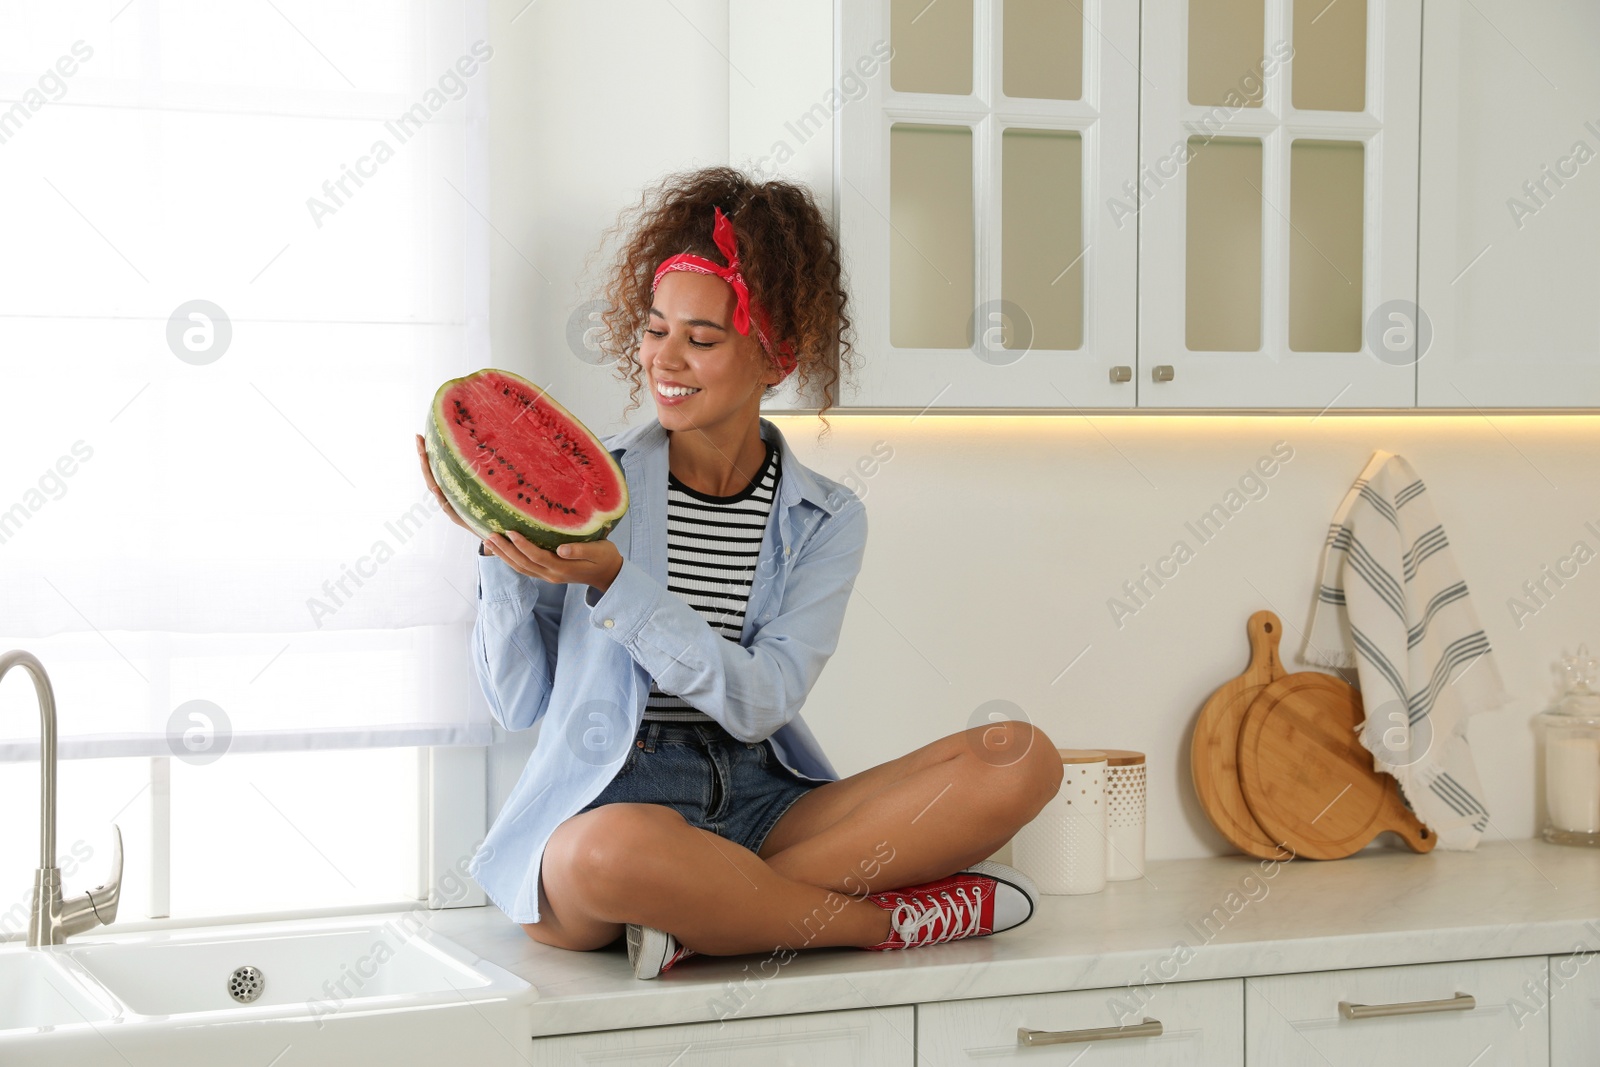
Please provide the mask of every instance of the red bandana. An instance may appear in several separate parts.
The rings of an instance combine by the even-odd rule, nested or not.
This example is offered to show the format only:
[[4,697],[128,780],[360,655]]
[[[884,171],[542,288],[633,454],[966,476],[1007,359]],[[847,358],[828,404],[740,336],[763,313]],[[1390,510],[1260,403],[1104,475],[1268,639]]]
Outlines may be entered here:
[[698,255],[683,252],[667,258],[657,267],[652,284],[652,294],[665,273],[679,269],[719,276],[733,288],[737,300],[733,322],[735,329],[742,335],[749,335],[753,314],[757,337],[762,347],[787,376],[798,364],[791,344],[786,341],[775,350],[768,337],[769,321],[762,307],[751,300],[747,285],[739,269],[740,265],[733,226],[718,207],[714,207],[713,238],[718,249],[728,261],[725,267]]

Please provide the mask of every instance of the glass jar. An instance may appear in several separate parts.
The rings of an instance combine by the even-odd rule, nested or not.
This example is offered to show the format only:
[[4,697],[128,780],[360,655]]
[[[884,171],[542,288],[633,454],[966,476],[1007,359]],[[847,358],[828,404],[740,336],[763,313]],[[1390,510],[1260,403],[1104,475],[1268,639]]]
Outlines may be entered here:
[[1541,835],[1551,843],[1600,847],[1600,689],[1596,685],[1596,668],[1600,663],[1581,645],[1576,656],[1564,657],[1567,685],[1555,708],[1534,716],[1543,733],[1547,819]]

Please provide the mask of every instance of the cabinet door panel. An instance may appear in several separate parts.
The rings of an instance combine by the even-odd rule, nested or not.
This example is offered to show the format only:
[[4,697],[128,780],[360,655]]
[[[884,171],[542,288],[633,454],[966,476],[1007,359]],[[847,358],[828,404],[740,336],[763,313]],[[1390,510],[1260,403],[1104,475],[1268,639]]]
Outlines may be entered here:
[[1373,321],[1384,321],[1391,306],[1415,309],[1416,297],[1417,140],[1421,51],[1421,6],[1418,0],[1368,0],[1338,7],[1287,0],[1148,0],[1143,6],[1139,181],[1128,192],[1128,212],[1139,218],[1139,406],[1197,408],[1410,408],[1416,403],[1416,361],[1373,348]]
[[[1275,1067],[1291,1063],[1367,1064],[1408,1063],[1497,1065],[1501,1067],[1541,1067],[1549,1062],[1549,1029],[1544,1019],[1530,1021],[1520,1007],[1529,989],[1542,987],[1546,971],[1545,957],[1533,957],[1310,973],[1245,979],[1246,1041],[1249,1067]],[[1342,1016],[1340,1003],[1371,1006],[1411,1006],[1411,1012],[1353,1019]],[[1472,996],[1471,1010],[1415,1011],[1422,1003],[1450,1001],[1462,993]]]
[[802,1014],[683,1025],[620,1030],[536,1039],[531,1062],[539,1067],[609,1064],[714,1067],[743,1067],[756,1063],[778,1067],[840,1067],[844,1065],[913,1067],[914,1012],[909,1005],[888,1008]]
[[[1548,957],[1550,991],[1546,997],[1550,1016],[1551,1063],[1557,1065],[1580,1064],[1600,1058],[1600,965],[1597,961],[1597,950],[1582,942],[1571,954]],[[1537,994],[1526,998],[1522,1011],[1529,1013],[1524,1025],[1536,1025],[1543,1001]]]
[[[840,109],[836,219],[849,283],[857,362],[856,389],[845,396],[845,406],[911,408],[1132,407],[1137,318],[1137,218],[1117,207],[1137,168],[1138,5],[1118,3],[1063,4],[1052,0],[975,0],[950,7],[906,0],[866,0],[839,5],[839,64],[886,42],[895,49],[888,76],[866,80],[859,97]],[[961,78],[923,76],[933,53],[947,74],[959,66]],[[911,76],[898,76],[896,62],[911,63]]]
[[[1595,61],[1600,34],[1600,5],[1540,4],[1536,14],[1512,0],[1478,0],[1472,5],[1430,5],[1424,34],[1419,285],[1419,305],[1431,324],[1432,344],[1417,364],[1421,407],[1600,406],[1600,322],[1594,300],[1600,285],[1600,137],[1600,64]],[[1517,41],[1514,51],[1502,30]]]
[[[1090,990],[943,1002],[917,1007],[918,1067],[951,1067],[975,1064],[1068,1064],[1083,1056],[1098,1067],[1129,1065],[1144,1067],[1224,1067],[1244,1063],[1241,982],[1225,981],[1169,983],[1152,991],[1146,986],[1137,995],[1126,989]],[[1018,1029],[1065,1032],[1138,1024],[1147,1018],[1161,1022],[1161,1036],[1108,1038],[1095,1041],[1021,1046]]]

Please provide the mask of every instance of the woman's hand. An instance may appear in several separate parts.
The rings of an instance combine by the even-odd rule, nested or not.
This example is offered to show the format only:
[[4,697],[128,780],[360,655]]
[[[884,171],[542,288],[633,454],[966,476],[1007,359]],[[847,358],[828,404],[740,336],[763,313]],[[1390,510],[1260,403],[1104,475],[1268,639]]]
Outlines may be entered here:
[[623,560],[618,549],[608,540],[563,544],[554,552],[535,544],[514,530],[484,540],[487,548],[519,573],[553,583],[574,583],[591,585],[604,593],[620,571]]
[[429,465],[424,435],[416,434],[416,447],[426,483],[436,499],[443,513],[455,523],[471,531],[471,527],[457,514],[446,496],[438,485]]

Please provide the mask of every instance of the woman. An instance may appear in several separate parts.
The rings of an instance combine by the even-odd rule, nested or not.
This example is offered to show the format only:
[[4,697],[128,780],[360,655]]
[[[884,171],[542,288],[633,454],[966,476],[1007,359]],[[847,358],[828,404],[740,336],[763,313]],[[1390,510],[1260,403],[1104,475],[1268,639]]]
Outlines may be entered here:
[[[1027,921],[1038,895],[1020,871],[986,861],[1057,792],[1063,770],[1052,742],[1025,722],[996,723],[949,735],[898,758],[840,780],[798,712],[833,649],[865,547],[866,512],[853,492],[801,465],[775,426],[759,417],[760,400],[791,373],[831,406],[849,328],[836,239],[808,191],[785,181],[757,184],[728,167],[669,177],[646,203],[608,281],[604,340],[636,402],[647,386],[658,417],[606,440],[629,481],[631,509],[608,539],[546,551],[514,533],[484,540],[474,658],[491,711],[510,730],[546,718],[535,752],[469,869],[493,901],[538,942],[576,950],[600,949],[624,934],[635,975],[650,979],[685,957],[839,945],[888,950],[989,934]],[[445,512],[459,522],[433,480],[423,455],[423,472]]]

